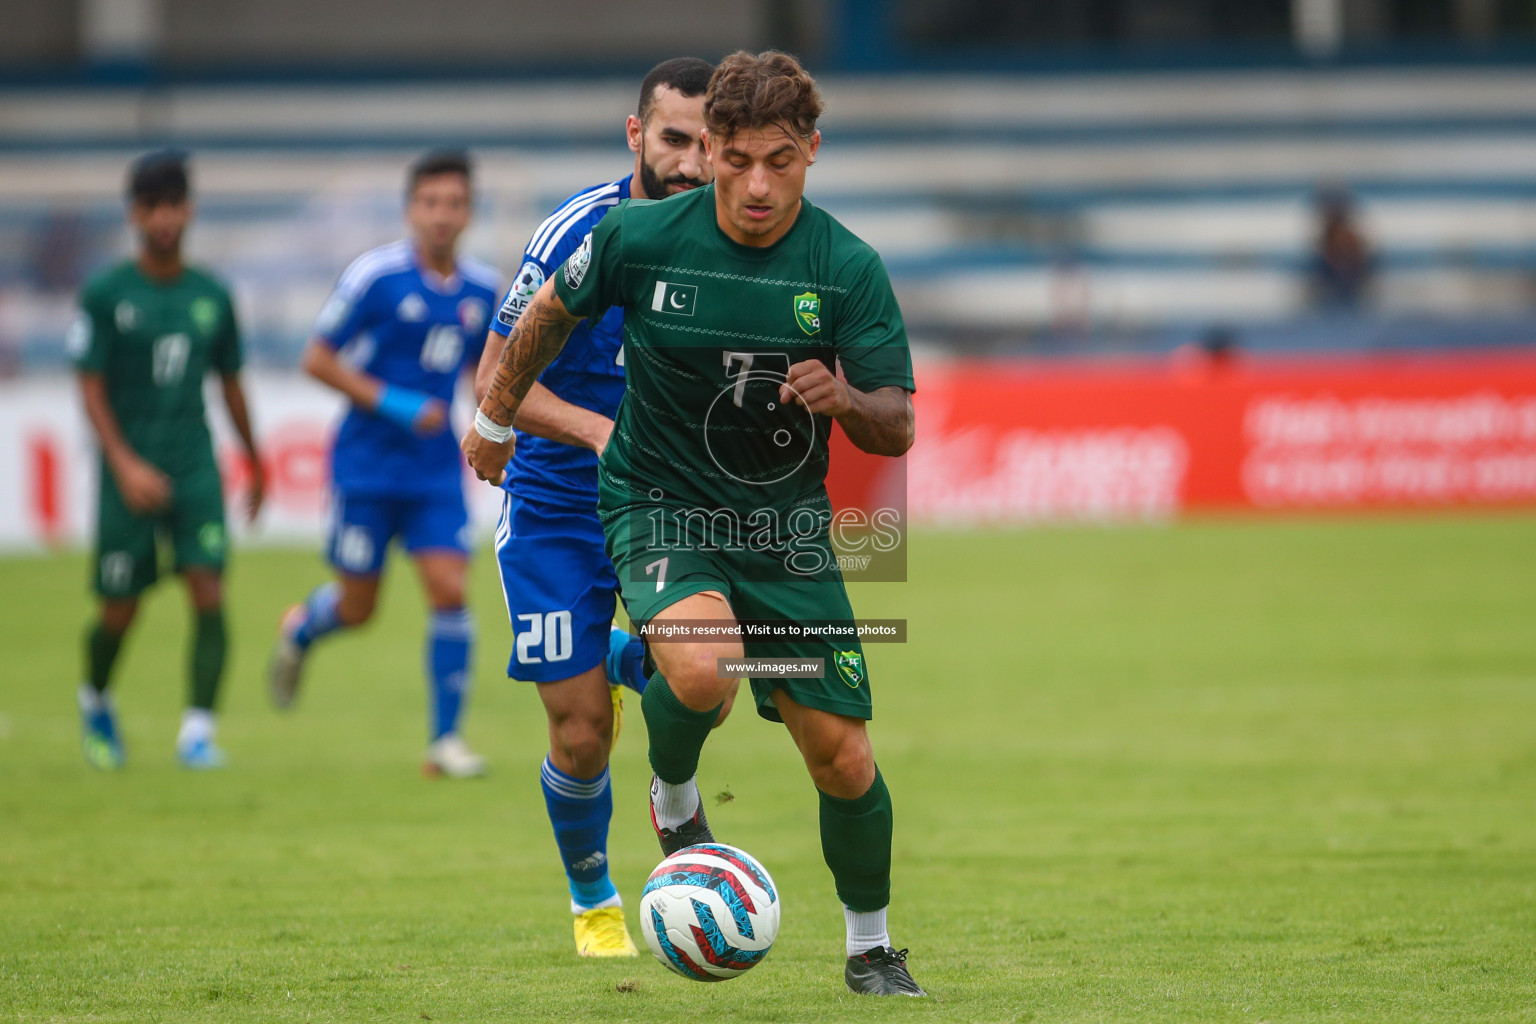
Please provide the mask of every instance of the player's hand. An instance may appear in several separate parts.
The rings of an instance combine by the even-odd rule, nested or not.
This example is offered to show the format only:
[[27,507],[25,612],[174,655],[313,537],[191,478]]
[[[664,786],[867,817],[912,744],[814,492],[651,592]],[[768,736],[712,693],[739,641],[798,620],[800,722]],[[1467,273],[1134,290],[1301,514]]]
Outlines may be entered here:
[[793,401],[807,408],[811,412],[835,417],[852,410],[850,388],[840,372],[834,375],[821,360],[812,359],[790,365],[786,381],[779,389],[780,402],[786,403]]
[[149,463],[134,455],[123,455],[113,467],[114,476],[125,503],[132,512],[141,515],[146,515],[161,511],[168,505],[171,496],[172,482],[168,476]]
[[251,475],[246,498],[246,506],[248,522],[255,523],[265,499],[265,475],[259,456],[251,455]]
[[470,467],[479,479],[490,483],[494,486],[500,486],[505,477],[505,468],[514,453],[515,445],[515,435],[500,444],[485,438],[472,425],[462,438],[460,447]]
[[448,406],[439,399],[432,398],[423,404],[421,408],[412,421],[412,427],[415,433],[421,436],[428,436],[441,430],[448,422]]

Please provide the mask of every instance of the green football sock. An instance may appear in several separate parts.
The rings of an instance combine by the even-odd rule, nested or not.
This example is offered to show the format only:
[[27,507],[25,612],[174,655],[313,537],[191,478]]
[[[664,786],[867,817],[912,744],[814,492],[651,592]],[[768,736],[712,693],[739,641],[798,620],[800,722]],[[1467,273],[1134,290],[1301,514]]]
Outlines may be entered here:
[[658,672],[652,675],[642,696],[641,705],[649,736],[649,759],[654,772],[664,783],[684,784],[695,775],[703,745],[714,725],[723,702],[710,710],[698,711],[687,708],[673,693],[665,678]]
[[820,829],[824,858],[832,872],[839,898],[848,909],[858,912],[871,912],[887,907],[890,896],[890,875],[893,815],[889,792],[877,767],[873,784],[862,796],[852,799],[836,798],[818,790],[820,802]]
[[89,684],[97,693],[104,693],[109,684],[112,670],[123,643],[124,634],[110,631],[98,621],[86,633],[86,677]]
[[190,671],[190,707],[212,711],[214,708],[225,663],[227,644],[225,620],[221,607],[210,611],[203,611],[196,614],[195,633],[192,645]]

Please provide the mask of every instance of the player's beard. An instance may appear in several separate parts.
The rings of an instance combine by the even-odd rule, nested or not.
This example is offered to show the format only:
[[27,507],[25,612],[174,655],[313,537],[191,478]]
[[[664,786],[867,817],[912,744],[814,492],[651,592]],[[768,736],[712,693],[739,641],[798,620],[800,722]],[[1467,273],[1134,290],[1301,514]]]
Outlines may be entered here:
[[642,140],[640,156],[640,183],[645,197],[653,199],[665,199],[670,195],[669,186],[676,184],[684,185],[689,189],[701,187],[709,183],[703,180],[691,178],[679,174],[663,179],[658,175],[646,157],[646,146]]

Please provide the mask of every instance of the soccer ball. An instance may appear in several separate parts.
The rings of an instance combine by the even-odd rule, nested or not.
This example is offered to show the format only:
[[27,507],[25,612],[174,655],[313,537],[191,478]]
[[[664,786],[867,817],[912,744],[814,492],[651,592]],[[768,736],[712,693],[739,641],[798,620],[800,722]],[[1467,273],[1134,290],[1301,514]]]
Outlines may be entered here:
[[721,844],[701,844],[688,847],[664,859],[647,879],[640,903],[641,927],[648,947],[665,966],[691,980],[710,982],[736,978],[763,960],[771,948],[779,928],[780,908],[774,884],[761,864],[742,850]]

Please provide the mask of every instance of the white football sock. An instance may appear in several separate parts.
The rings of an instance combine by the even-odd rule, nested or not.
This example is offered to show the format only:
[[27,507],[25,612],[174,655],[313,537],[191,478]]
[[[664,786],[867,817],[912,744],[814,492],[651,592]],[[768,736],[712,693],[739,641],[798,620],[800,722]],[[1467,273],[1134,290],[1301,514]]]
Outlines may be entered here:
[[216,728],[214,712],[204,709],[187,707],[184,711],[177,739],[177,746],[187,746],[202,740],[210,741],[214,739]]
[[887,947],[891,945],[887,927],[887,907],[873,912],[857,912],[844,907],[845,918],[847,955],[850,957],[862,954],[875,947]]
[[622,897],[617,894],[598,903],[594,906],[585,906],[572,899],[571,904],[572,915],[579,915],[589,910],[622,906]]
[[681,784],[668,783],[654,776],[651,791],[651,801],[657,825],[664,829],[675,829],[692,819],[701,804],[695,777]]
[[88,714],[93,713],[100,709],[107,701],[106,695],[97,691],[88,683],[82,683],[78,690],[78,701],[81,711]]

